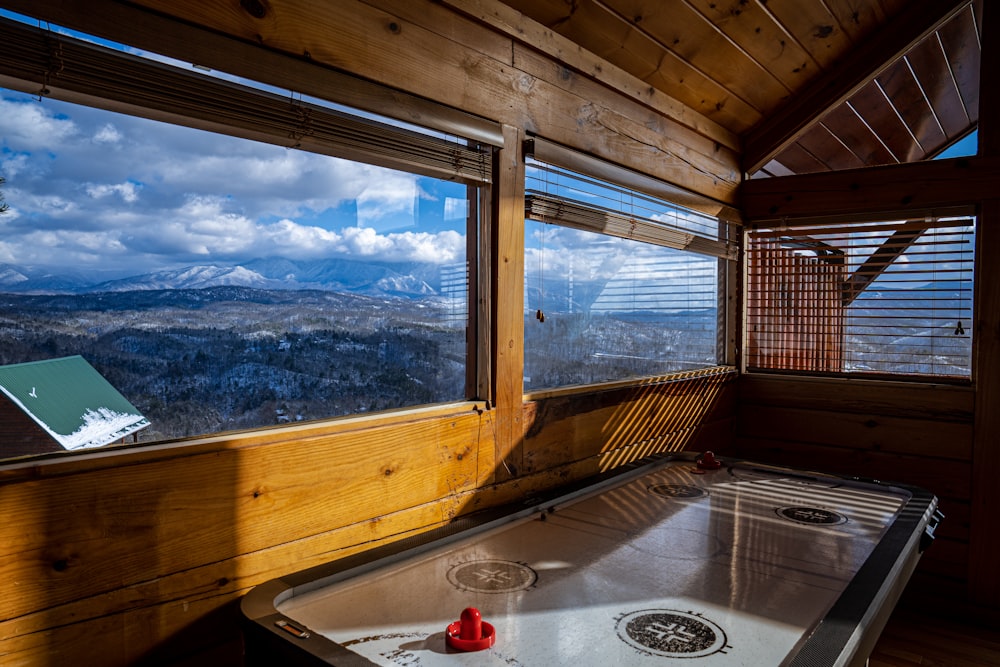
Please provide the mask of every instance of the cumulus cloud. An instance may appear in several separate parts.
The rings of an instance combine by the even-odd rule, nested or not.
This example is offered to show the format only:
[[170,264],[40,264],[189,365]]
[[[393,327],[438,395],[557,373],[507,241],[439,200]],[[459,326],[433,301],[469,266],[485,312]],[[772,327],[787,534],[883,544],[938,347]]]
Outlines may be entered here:
[[14,152],[48,150],[51,146],[61,144],[79,132],[75,124],[70,118],[58,116],[47,111],[27,96],[18,96],[19,99],[12,100],[0,96],[0,121],[3,131],[3,142],[6,149]]
[[0,172],[8,181],[3,190],[12,210],[0,219],[0,261],[23,265],[108,266],[141,266],[147,271],[206,260],[238,262],[265,256],[311,259],[326,257],[361,257],[385,261],[454,262],[465,256],[464,187],[371,166],[58,102],[0,90]]
[[120,184],[90,184],[86,186],[86,191],[88,195],[95,199],[100,199],[117,194],[124,201],[130,203],[135,202],[138,198],[138,186],[134,183],[122,183]]
[[122,135],[112,123],[107,123],[99,129],[93,136],[93,142],[100,144],[116,144],[122,140]]

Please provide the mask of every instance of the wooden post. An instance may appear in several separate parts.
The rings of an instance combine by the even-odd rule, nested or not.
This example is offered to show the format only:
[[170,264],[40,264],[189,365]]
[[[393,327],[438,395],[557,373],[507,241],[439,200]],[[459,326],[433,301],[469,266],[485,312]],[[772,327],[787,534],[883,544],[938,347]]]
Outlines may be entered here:
[[1000,514],[1000,495],[996,491],[996,481],[1000,472],[1000,413],[997,407],[1000,402],[1000,295],[1000,263],[991,260],[1000,252],[1000,200],[988,200],[982,205],[977,232],[977,269],[975,328],[975,405],[972,474],[970,550],[968,576],[970,601],[993,608],[1000,607],[1000,533],[997,529],[997,518]]
[[[1000,264],[996,260],[1000,247],[1000,199],[991,199],[981,203],[977,232],[975,339],[974,377],[976,389],[974,427],[970,551],[968,577],[969,595],[973,602],[996,609],[1000,606],[1000,533],[997,529],[997,519],[1000,515],[1000,496],[995,489],[1000,470],[1000,412],[997,408],[1000,397]],[[984,2],[980,97],[979,155],[986,158],[1000,157],[1000,97],[994,84],[1000,74],[1000,45],[995,40],[1000,37],[1000,10],[995,3]]]
[[495,349],[493,357],[493,392],[496,447],[495,473],[497,481],[517,476],[523,468],[523,379],[524,263],[523,258],[524,236],[524,163],[521,153],[522,134],[517,128],[504,125],[504,147],[500,152],[494,188],[495,197],[492,235],[495,240],[493,261],[495,281],[492,292],[494,306],[493,319]]

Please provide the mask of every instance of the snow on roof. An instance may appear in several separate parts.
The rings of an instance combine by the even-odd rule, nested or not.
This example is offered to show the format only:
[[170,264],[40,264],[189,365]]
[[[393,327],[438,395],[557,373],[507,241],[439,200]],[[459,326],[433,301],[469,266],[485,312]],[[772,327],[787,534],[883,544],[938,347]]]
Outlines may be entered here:
[[150,425],[148,420],[81,356],[73,356],[57,359],[0,366],[0,390],[22,409],[65,449],[79,449],[103,446]]

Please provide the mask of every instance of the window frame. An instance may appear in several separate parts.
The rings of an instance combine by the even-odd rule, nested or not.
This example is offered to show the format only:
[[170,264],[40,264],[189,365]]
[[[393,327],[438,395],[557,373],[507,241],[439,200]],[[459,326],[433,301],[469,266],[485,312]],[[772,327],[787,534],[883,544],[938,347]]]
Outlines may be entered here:
[[[643,194],[675,206],[716,219],[719,230],[718,240],[695,239],[696,245],[702,245],[707,252],[688,251],[705,256],[715,256],[719,264],[716,327],[717,366],[678,371],[662,375],[651,375],[604,381],[591,384],[524,390],[524,400],[626,386],[636,386],[688,377],[735,371],[738,361],[740,328],[738,324],[739,260],[742,237],[742,218],[737,208],[634,170],[566,147],[539,136],[531,135],[524,141],[523,156],[525,164],[532,159]],[[685,250],[684,242],[676,243],[670,230],[665,233],[653,230],[653,244]],[[530,218],[533,199],[525,198],[525,222]],[[570,224],[563,226],[601,233],[595,229]],[[610,236],[629,237],[610,232]],[[543,221],[536,215],[532,220]]]
[[[854,214],[847,216],[806,216],[767,222],[759,222],[745,227],[742,231],[743,240],[740,267],[742,286],[740,291],[741,311],[741,331],[739,353],[740,374],[763,376],[787,376],[857,380],[867,382],[897,382],[909,385],[939,385],[970,386],[975,382],[976,368],[975,357],[976,353],[975,314],[978,277],[980,222],[975,207],[964,206],[939,211],[937,217],[930,210],[924,215],[916,215],[912,212],[899,212],[885,211],[870,215]],[[968,375],[935,375],[927,373],[900,373],[885,371],[817,370],[786,368],[768,368],[753,366],[749,364],[751,288],[750,261],[748,255],[751,250],[750,236],[758,229],[771,231],[792,230],[796,233],[805,234],[810,230],[837,229],[846,232],[855,228],[862,234],[867,226],[890,227],[895,224],[900,232],[909,229],[945,229],[951,226],[950,220],[961,218],[968,219],[973,229],[973,237],[969,252],[972,267],[968,270],[971,282],[968,298],[972,315],[966,328],[971,336]],[[863,292],[854,292],[854,288],[845,284],[843,290],[852,290],[851,301]],[[878,263],[879,273],[892,265],[895,259],[883,265]],[[936,219],[946,221],[937,225]],[[898,255],[905,255],[905,248]],[[881,252],[881,247],[872,254]]]
[[[365,163],[427,177],[466,184],[469,210],[466,226],[467,297],[465,399],[393,408],[375,413],[359,413],[318,418],[303,425],[265,425],[246,431],[220,431],[133,444],[108,445],[97,451],[70,451],[35,455],[22,459],[0,460],[0,465],[68,456],[81,457],[196,443],[261,431],[315,429],[346,420],[368,421],[401,412],[452,413],[463,403],[481,407],[492,398],[489,384],[492,373],[487,310],[491,288],[490,267],[493,185],[497,170],[496,155],[505,145],[500,123],[344,74],[276,54],[254,55],[272,60],[295,81],[322,81],[325,94],[319,103],[306,102],[292,93],[288,97],[203,74],[192,72],[60,33],[0,17],[0,86],[38,96],[129,115]],[[223,114],[218,106],[197,104],[198,98],[211,100],[216,91],[229,107],[236,101],[246,109],[258,104],[265,110],[260,118]],[[149,82],[143,93],[101,74],[110,71],[132,82]],[[293,119],[267,127],[267,111]],[[164,81],[171,82],[171,93],[160,95],[154,91]],[[325,104],[350,105],[359,113],[348,113]],[[318,122],[327,122],[325,134],[314,130]],[[411,117],[419,118],[421,132],[413,129]],[[381,115],[385,121],[368,117],[367,113]]]

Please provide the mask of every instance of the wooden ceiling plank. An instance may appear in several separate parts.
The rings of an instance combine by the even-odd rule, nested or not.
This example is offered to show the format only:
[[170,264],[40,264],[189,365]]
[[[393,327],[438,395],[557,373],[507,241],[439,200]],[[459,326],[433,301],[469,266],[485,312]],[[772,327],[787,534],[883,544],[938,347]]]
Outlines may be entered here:
[[741,3],[735,0],[728,4],[712,0],[685,0],[686,4],[695,9],[721,33],[725,35],[733,44],[737,44],[752,59],[790,90],[797,90],[820,71],[818,62],[758,3]]
[[894,162],[903,162],[908,161],[921,150],[904,124],[892,108],[881,88],[873,81],[862,88],[850,98],[849,103],[861,119],[871,128],[894,157]]
[[824,171],[835,170],[852,169],[865,166],[864,162],[837,136],[824,124],[821,122],[816,124],[798,140],[797,145],[803,148],[825,165]]
[[873,37],[847,51],[847,55],[839,61],[836,70],[817,78],[788,103],[746,134],[744,170],[752,172],[767,162],[786,146],[795,141],[812,122],[849,98],[868,81],[944,22],[967,6],[968,0],[914,0]]
[[940,37],[942,47],[951,66],[953,76],[958,84],[959,90],[966,107],[967,113],[971,120],[978,121],[980,84],[981,54],[979,32],[972,9],[970,8],[941,27],[938,33]]
[[795,174],[782,164],[776,160],[773,160],[757,173],[767,177],[776,177],[793,175]]
[[[504,5],[509,6],[525,16],[531,16],[533,20],[553,30],[558,23],[566,19],[572,11],[570,6],[561,0],[504,0]],[[450,1],[444,4],[452,4]]]
[[869,0],[863,3],[856,0],[825,0],[826,6],[837,20],[840,27],[853,43],[859,43],[866,39],[885,23],[887,17],[877,0]]
[[877,0],[886,17],[890,17],[901,11],[906,4],[908,0]]
[[633,30],[650,40],[660,52],[670,51],[692,68],[719,84],[728,91],[727,99],[738,98],[759,111],[766,112],[790,94],[791,90],[752,58],[746,52],[696,10],[682,2],[666,4],[658,0],[593,0],[616,19],[630,24]]
[[[623,9],[630,10],[628,14],[621,13],[617,6],[600,0],[591,0],[579,6],[593,4],[604,12],[602,19],[605,23],[619,23],[630,26],[630,32],[622,45],[623,53],[643,53],[658,63],[655,75],[642,77],[648,81],[669,90],[697,110],[711,117],[719,118],[724,114],[736,121],[743,113],[760,116],[768,96],[755,90],[749,92],[743,82],[737,83],[741,75],[747,79],[753,79],[760,75],[760,71],[747,72],[743,68],[749,61],[731,48],[726,55],[740,71],[729,75],[703,69],[703,58],[689,58],[686,53],[691,23],[682,19],[677,23],[686,27],[681,33],[675,33],[672,24],[658,26],[657,22],[661,15],[652,7],[633,3],[624,5]],[[770,89],[770,94],[780,97],[788,93],[778,82],[772,80],[773,87],[764,82],[759,88]],[[609,56],[613,63],[620,55]],[[725,46],[715,45],[713,49],[719,49]],[[640,18],[636,24],[632,18]],[[673,5],[672,10],[680,9]]]
[[[735,133],[743,130],[762,116],[760,112],[742,100],[736,99],[724,88],[671,52],[664,52],[662,46],[592,0],[584,0],[568,6],[562,3],[563,13],[549,25],[552,30],[625,71],[630,72],[657,90],[668,91],[671,96],[713,122]],[[537,11],[532,3],[519,0],[508,0],[509,4],[532,15]]]
[[892,65],[876,78],[900,118],[905,124],[921,150],[921,154],[914,159],[922,159],[944,145],[947,138],[914,75],[905,56]]
[[[573,4],[572,10],[565,19],[553,27],[571,40],[612,62],[616,62],[616,56],[624,49],[624,45],[633,29],[627,22],[616,20],[609,20],[609,16],[590,0]],[[631,53],[642,60],[642,66],[629,71],[637,72],[646,71],[650,72],[655,70],[660,59],[658,53],[648,49],[644,51],[635,51]]]
[[829,171],[825,163],[814,156],[799,143],[795,143],[790,146],[773,160],[786,170],[794,174],[808,174]]
[[762,113],[736,98],[727,98],[725,89],[698,72],[688,71],[680,78],[672,74],[667,67],[662,66],[659,70],[648,77],[647,82],[658,89],[671,90],[687,105],[703,116],[737,134],[744,132],[764,117]]
[[[729,149],[739,150],[742,144],[736,134],[699,113],[676,97],[668,95],[619,66],[613,65],[534,19],[519,11],[517,7],[522,6],[538,13],[557,4],[540,0],[508,0],[504,3],[487,0],[439,0],[445,5],[463,14],[488,25],[518,42],[525,44],[581,73],[634,99]],[[545,16],[553,16],[555,9],[545,12]],[[562,9],[566,6],[559,0],[557,8]]]
[[793,36],[800,48],[808,52],[819,65],[820,71],[825,71],[832,67],[838,56],[852,47],[849,38],[839,27],[835,18],[821,0],[803,0],[799,2],[769,2],[765,0],[756,0],[759,4],[786,33]]
[[949,65],[947,61],[937,33],[924,40],[908,53],[907,58],[914,74],[949,140],[953,140],[967,132],[971,123]]
[[896,159],[870,127],[857,113],[851,104],[847,103],[831,111],[821,122],[848,147],[861,161],[863,165],[869,166],[891,164],[896,163]]

